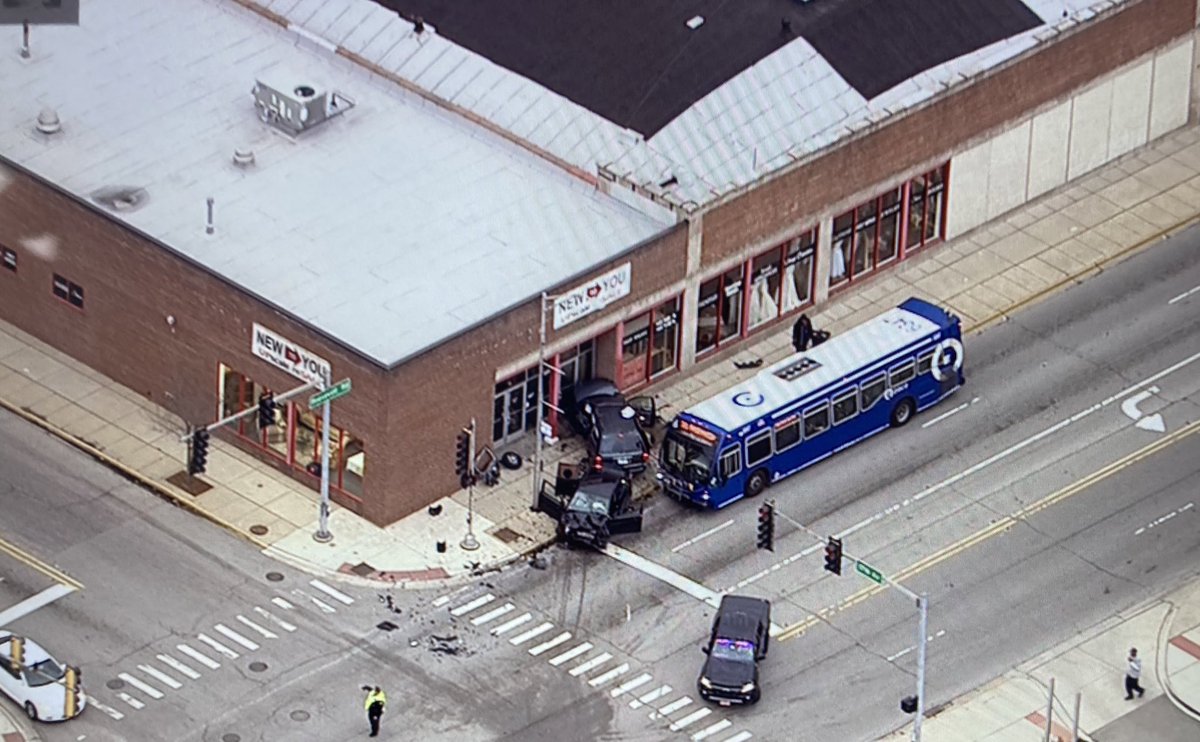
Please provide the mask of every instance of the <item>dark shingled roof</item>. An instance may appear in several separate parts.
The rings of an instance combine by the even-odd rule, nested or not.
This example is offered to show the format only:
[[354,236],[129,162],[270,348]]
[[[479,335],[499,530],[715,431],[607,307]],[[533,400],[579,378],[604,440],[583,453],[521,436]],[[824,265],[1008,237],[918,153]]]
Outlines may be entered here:
[[[419,16],[436,27],[440,35],[550,89],[605,118],[649,138],[702,97],[801,34],[867,99],[926,69],[1042,23],[1020,0],[814,0],[808,4],[792,0],[425,0],[375,0],[409,19]],[[689,28],[686,21],[699,14],[705,21],[696,31]]]

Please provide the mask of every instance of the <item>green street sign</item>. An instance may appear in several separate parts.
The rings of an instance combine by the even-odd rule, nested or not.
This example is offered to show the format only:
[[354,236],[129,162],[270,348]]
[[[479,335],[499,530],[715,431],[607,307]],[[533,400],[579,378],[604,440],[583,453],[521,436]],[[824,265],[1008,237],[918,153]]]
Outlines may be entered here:
[[882,573],[863,561],[856,561],[856,571],[862,575],[879,584],[883,584],[884,580]]
[[350,379],[346,378],[334,385],[312,396],[309,401],[310,409],[315,409],[330,401],[337,399],[350,393],[352,385]]

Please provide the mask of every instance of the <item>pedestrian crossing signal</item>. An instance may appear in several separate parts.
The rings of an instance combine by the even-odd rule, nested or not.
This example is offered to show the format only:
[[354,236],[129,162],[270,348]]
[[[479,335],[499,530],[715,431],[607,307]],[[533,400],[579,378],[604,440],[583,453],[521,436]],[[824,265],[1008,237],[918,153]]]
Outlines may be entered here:
[[842,551],[842,543],[841,539],[830,536],[825,549],[825,569],[837,575],[841,575]]
[[207,455],[209,439],[209,433],[207,429],[202,428],[195,431],[192,436],[190,456],[187,470],[190,476],[205,472],[206,467]]
[[764,549],[769,551],[773,551],[774,532],[774,506],[773,502],[765,502],[759,507],[758,514],[757,539],[756,544],[758,549]]

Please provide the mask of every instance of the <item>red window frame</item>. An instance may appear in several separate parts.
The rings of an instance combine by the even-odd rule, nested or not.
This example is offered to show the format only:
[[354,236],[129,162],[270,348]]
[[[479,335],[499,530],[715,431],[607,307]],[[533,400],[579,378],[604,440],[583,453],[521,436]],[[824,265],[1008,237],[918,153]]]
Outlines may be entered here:
[[[639,389],[678,370],[680,366],[680,350],[682,333],[678,330],[682,314],[682,295],[674,295],[663,300],[644,312],[622,322],[619,343],[620,352],[617,367],[623,371],[617,375],[622,377],[616,381],[623,391]],[[652,355],[656,333],[656,312],[663,305],[673,300],[675,304],[675,322],[674,365],[655,373],[652,367]],[[646,350],[641,356],[643,370],[638,380],[625,387],[624,382],[625,345],[626,339],[624,332],[625,325],[633,320],[641,318],[648,315]]]

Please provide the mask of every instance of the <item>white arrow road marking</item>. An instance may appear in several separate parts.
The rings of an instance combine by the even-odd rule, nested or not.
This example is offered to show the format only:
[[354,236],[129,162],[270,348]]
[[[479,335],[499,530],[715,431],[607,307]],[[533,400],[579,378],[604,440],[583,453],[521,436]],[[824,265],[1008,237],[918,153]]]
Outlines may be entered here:
[[1157,386],[1151,386],[1145,390],[1129,397],[1121,403],[1121,411],[1133,420],[1138,428],[1159,433],[1165,432],[1165,425],[1161,414],[1144,415],[1138,408],[1139,404],[1160,391]]
[[100,702],[93,697],[89,695],[86,697],[88,705],[96,708],[103,712],[115,720],[120,720],[124,718],[124,714]]
[[529,654],[533,656],[537,656],[569,640],[571,636],[571,632],[563,632],[555,638],[543,643],[529,649]]
[[630,708],[636,709],[642,706],[650,703],[670,693],[673,689],[668,685],[663,685],[657,689],[646,694],[634,700],[629,703]]
[[515,606],[509,602],[504,605],[487,612],[471,620],[472,625],[480,625],[489,622],[514,610]]
[[130,685],[140,690],[147,695],[154,699],[161,699],[165,696],[162,692],[127,673],[118,673],[118,677]]
[[450,614],[456,617],[460,616],[495,600],[495,596],[489,593],[476,598],[466,603],[451,609]]
[[669,725],[670,731],[679,731],[712,713],[711,709],[707,708],[701,708]]
[[229,639],[239,644],[250,651],[255,651],[259,649],[259,645],[244,636],[222,624],[216,624],[214,627],[217,632],[221,633]]
[[236,617],[239,622],[255,631],[264,637],[270,639],[276,639],[279,637],[272,632],[239,614]]
[[203,633],[198,634],[199,640],[210,646],[221,654],[231,659],[237,659],[240,655],[236,652]]
[[296,631],[296,626],[288,622],[278,618],[261,607],[255,606],[254,608],[255,612],[289,632],[293,632]]
[[553,666],[558,666],[590,650],[594,646],[589,642],[583,642],[575,647],[549,660],[549,664]]
[[312,579],[309,584],[325,593],[331,597],[346,605],[350,605],[354,602],[353,598],[345,594],[317,579]]
[[178,672],[191,679],[195,680],[201,677],[200,673],[183,663],[168,655],[162,654],[158,654],[157,659]]
[[609,694],[614,698],[639,687],[650,681],[653,677],[648,673],[644,673],[637,677],[628,681],[614,689]]
[[722,731],[732,726],[732,722],[727,719],[722,719],[716,723],[692,735],[691,739],[695,742],[705,739]]
[[510,643],[514,645],[519,645],[535,637],[552,629],[554,625],[548,622],[544,622],[538,626],[528,630],[510,639]]
[[501,635],[512,629],[532,620],[532,615],[528,612],[496,627],[491,630],[492,635],[497,636]]
[[176,690],[182,688],[182,683],[176,680],[172,677],[148,665],[141,664],[137,665],[139,670]]
[[616,678],[628,671],[630,667],[628,663],[623,663],[588,681],[589,686],[594,687],[599,687]]
[[577,677],[599,666],[612,658],[611,653],[603,652],[592,659],[590,659],[571,669],[568,673],[573,677]]
[[1138,428],[1152,432],[1164,433],[1166,429],[1163,417],[1159,412],[1146,416],[1138,420],[1134,425]]
[[145,708],[145,704],[141,701],[124,692],[118,692],[116,696],[133,708],[138,710]]
[[1135,531],[1135,536],[1140,535],[1151,529],[1160,525],[1172,519],[1178,515],[1188,511],[1194,508],[1194,503],[1190,502],[1185,505],[1159,518],[1145,526]]
[[218,669],[221,664],[187,645],[181,644],[176,646],[177,650],[185,654],[211,669]]

